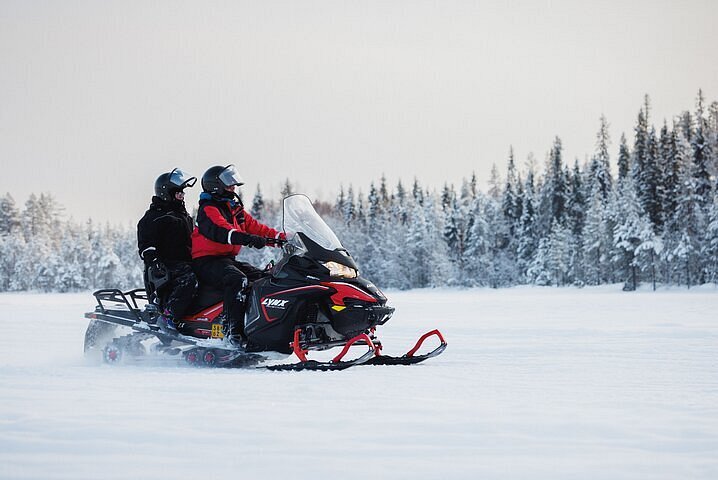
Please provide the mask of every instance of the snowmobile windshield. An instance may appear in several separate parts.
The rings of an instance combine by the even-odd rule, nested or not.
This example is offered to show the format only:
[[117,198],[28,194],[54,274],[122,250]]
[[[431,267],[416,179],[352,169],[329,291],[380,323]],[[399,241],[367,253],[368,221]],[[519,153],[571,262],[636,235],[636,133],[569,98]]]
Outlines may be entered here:
[[284,229],[285,233],[290,240],[298,233],[302,233],[323,248],[331,251],[343,248],[340,241],[331,229],[317,213],[308,197],[304,195],[292,195],[284,198]]
[[240,186],[244,184],[239,174],[233,165],[229,165],[218,175],[219,179],[225,186],[230,187],[235,185]]
[[188,175],[180,169],[175,168],[170,174],[169,182],[174,185],[181,189],[189,187],[193,187],[196,182],[196,177],[192,177]]

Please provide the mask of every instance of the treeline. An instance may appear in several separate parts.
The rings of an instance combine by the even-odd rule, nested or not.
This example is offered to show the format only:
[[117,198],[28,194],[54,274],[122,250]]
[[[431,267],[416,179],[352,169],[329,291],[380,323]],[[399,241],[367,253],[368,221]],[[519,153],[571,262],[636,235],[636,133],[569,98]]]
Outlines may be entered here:
[[83,224],[63,217],[63,210],[50,194],[30,195],[21,211],[11,195],[7,193],[0,201],[0,291],[17,291],[34,290],[63,292],[89,289],[114,287],[126,289],[142,286],[141,263],[137,254],[136,233],[132,227],[103,225],[89,221]]
[[[691,286],[718,280],[718,101],[708,105],[699,91],[695,109],[681,113],[657,127],[651,123],[649,97],[641,106],[630,141],[622,134],[616,148],[612,146],[606,118],[600,118],[595,148],[586,162],[564,160],[561,140],[557,136],[542,166],[531,155],[520,169],[510,148],[504,175],[494,166],[486,193],[480,190],[475,174],[458,185],[448,185],[434,191],[414,181],[410,186],[400,182],[390,189],[384,178],[370,185],[366,194],[350,185],[341,190],[335,202],[314,204],[358,262],[362,273],[383,288],[410,288],[443,286],[592,285],[621,282],[628,291],[644,282]],[[48,226],[64,220],[48,195],[30,196],[22,213],[8,194],[0,202],[0,290],[36,289],[62,291],[118,285],[124,288],[142,284],[136,251],[134,229],[67,222],[60,235]],[[264,200],[260,186],[246,208],[269,225],[281,225],[281,201]],[[275,250],[251,251],[243,249],[243,259],[261,265],[275,257]],[[293,193],[291,182],[286,181],[281,195]]]

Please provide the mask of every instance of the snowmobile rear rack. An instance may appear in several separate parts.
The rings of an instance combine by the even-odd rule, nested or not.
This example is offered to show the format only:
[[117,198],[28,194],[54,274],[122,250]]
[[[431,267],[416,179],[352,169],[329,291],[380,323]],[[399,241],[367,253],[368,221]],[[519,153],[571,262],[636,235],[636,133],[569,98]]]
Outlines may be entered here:
[[100,307],[103,311],[106,309],[102,302],[102,301],[123,304],[130,310],[139,310],[140,306],[137,301],[148,301],[149,298],[145,289],[136,289],[124,292],[118,289],[101,289],[103,290],[98,290],[93,293]]
[[[112,308],[106,303],[111,303],[115,306],[121,307],[120,311],[124,313],[128,312],[140,322],[145,320],[141,314],[139,301],[149,302],[149,298],[145,289],[136,289],[124,292],[118,289],[103,289],[94,292],[93,295],[96,299],[98,304],[96,308],[96,313],[109,314],[118,312],[118,308]],[[96,318],[94,317],[85,316],[89,318]]]

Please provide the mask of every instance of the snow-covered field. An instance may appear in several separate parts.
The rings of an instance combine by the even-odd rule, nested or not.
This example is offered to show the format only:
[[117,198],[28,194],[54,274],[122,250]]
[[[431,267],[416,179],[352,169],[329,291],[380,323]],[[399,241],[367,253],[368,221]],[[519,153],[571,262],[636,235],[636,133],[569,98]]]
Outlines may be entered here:
[[412,367],[359,367],[341,372],[274,372],[251,370],[210,370],[163,364],[112,366],[87,364],[83,359],[84,312],[94,306],[91,295],[1,294],[0,304],[0,479],[290,478],[309,479],[383,478],[580,479],[716,479],[718,474],[718,289],[623,293],[617,285],[593,289],[520,288],[501,290],[422,290],[388,293],[398,313],[382,330],[386,353],[403,353],[420,333],[439,326],[450,344],[443,356]]

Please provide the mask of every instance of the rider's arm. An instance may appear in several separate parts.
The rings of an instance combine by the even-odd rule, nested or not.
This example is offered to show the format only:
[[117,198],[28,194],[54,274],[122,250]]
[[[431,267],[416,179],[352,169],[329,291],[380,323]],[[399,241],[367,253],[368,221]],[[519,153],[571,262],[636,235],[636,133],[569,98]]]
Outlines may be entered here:
[[158,249],[158,238],[159,234],[157,226],[157,222],[151,220],[145,217],[142,218],[138,224],[137,232],[138,242],[138,252],[140,257],[146,264],[150,263],[157,258],[159,254]]
[[209,205],[205,205],[199,209],[197,217],[197,225],[200,234],[209,239],[215,242],[225,244],[231,244],[231,234],[237,230],[223,216],[217,207]]
[[255,219],[247,212],[245,210],[244,214],[245,220],[245,231],[248,233],[266,238],[270,238],[275,239],[280,237],[280,233],[276,230],[270,227],[259,222]]

